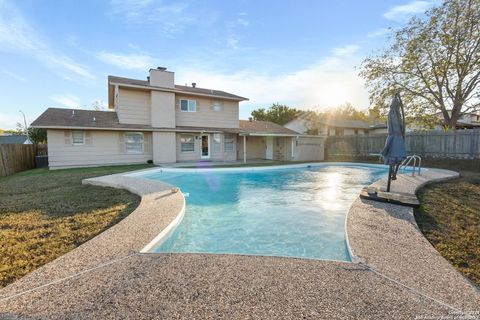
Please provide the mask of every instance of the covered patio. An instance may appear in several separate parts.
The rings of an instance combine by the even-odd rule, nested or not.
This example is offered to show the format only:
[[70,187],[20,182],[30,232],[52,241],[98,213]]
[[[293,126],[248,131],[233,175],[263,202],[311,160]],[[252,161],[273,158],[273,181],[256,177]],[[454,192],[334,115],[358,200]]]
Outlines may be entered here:
[[238,133],[237,148],[237,159],[245,163],[255,161],[262,159],[269,161],[319,161],[324,160],[324,137],[320,136],[303,135],[277,124],[269,122],[248,120],[250,121],[240,120],[240,132]]

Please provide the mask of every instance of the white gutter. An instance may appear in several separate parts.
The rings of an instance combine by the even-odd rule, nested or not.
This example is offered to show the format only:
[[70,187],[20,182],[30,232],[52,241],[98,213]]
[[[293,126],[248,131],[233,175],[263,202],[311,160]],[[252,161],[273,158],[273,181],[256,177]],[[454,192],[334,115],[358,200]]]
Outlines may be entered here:
[[304,135],[299,133],[297,134],[291,134],[271,133],[239,133],[240,136],[263,136],[270,137],[268,136],[275,137],[305,137],[320,138],[324,138],[327,136],[309,135]]
[[119,128],[111,127],[93,127],[71,126],[30,126],[33,128],[55,129],[58,130],[86,130],[109,131],[136,131],[159,132],[182,132],[203,133],[201,132],[208,133],[221,133],[226,131],[224,130],[220,130],[198,129],[188,129],[166,128],[133,128],[117,127]]

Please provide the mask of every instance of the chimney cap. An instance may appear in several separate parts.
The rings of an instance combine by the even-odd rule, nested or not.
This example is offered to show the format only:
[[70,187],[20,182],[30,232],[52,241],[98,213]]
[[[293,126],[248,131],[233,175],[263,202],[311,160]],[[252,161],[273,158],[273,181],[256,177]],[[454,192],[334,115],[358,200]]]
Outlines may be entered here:
[[196,83],[194,82],[192,82],[192,87],[195,88],[196,88]]
[[162,71],[166,71],[168,69],[165,67],[158,66],[157,69],[158,70]]

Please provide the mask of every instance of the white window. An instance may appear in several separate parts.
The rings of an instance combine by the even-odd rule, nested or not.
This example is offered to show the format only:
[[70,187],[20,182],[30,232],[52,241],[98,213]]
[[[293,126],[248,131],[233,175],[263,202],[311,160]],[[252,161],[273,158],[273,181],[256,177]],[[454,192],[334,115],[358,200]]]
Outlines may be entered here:
[[196,100],[187,100],[181,99],[180,102],[180,111],[185,112],[196,112]]
[[72,131],[72,144],[75,145],[84,145],[85,143],[85,132],[83,131],[74,130],[76,131]]
[[181,152],[194,152],[194,136],[192,135],[182,135],[180,136],[181,146]]
[[234,135],[232,134],[225,134],[224,137],[224,151],[227,152],[233,152],[234,150]]
[[144,151],[144,138],[143,133],[139,132],[127,132],[129,133],[125,133],[125,149],[126,153],[143,153]]
[[221,102],[217,101],[215,101],[212,107],[213,111],[217,112],[221,112],[222,110],[222,106]]
[[213,151],[217,153],[220,153],[221,151],[221,134],[217,133],[216,132],[213,136]]

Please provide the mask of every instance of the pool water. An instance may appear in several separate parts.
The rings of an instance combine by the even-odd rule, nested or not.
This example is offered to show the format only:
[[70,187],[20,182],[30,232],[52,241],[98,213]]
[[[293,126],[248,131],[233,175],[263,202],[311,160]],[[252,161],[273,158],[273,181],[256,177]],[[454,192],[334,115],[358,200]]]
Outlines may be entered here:
[[179,187],[186,196],[186,211],[183,220],[170,235],[150,251],[157,252],[240,254],[291,257],[351,261],[348,251],[345,234],[345,218],[350,206],[358,196],[360,189],[388,173],[384,166],[366,166],[326,165],[299,168],[269,169],[254,171],[233,171],[211,170],[191,172],[187,169],[171,172],[165,171],[147,174],[144,178],[160,180]]

